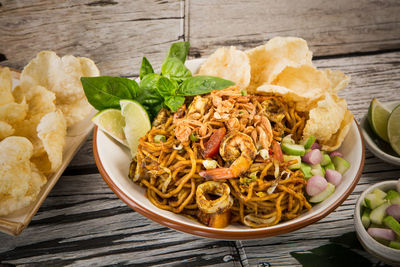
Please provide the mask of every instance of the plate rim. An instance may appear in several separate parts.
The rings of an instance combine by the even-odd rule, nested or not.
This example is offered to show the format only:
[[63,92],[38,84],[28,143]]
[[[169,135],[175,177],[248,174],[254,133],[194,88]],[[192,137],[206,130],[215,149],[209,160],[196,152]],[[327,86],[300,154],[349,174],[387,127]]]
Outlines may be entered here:
[[113,181],[106,171],[101,161],[97,147],[97,141],[98,127],[94,126],[93,137],[93,152],[96,165],[100,173],[104,180],[113,192],[126,204],[134,210],[153,221],[176,230],[190,234],[210,238],[224,240],[246,240],[257,239],[275,236],[295,231],[322,219],[328,215],[343,203],[353,191],[361,177],[365,160],[365,148],[364,141],[359,124],[353,119],[359,136],[361,141],[361,161],[356,174],[351,184],[341,196],[333,203],[320,213],[306,219],[306,220],[297,222],[289,227],[276,225],[276,227],[272,229],[266,228],[258,229],[254,229],[251,231],[223,231],[223,229],[211,228],[212,227],[204,229],[194,225],[190,225],[183,222],[173,220],[170,218],[161,216],[158,214],[140,205],[122,191]]

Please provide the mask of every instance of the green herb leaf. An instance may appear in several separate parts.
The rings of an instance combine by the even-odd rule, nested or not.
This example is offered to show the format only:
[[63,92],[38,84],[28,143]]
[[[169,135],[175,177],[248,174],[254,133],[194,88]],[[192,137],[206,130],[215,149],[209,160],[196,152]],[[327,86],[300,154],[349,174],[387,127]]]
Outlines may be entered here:
[[178,85],[175,81],[171,81],[171,80],[165,77],[160,77],[157,84],[157,89],[160,95],[164,97],[171,96],[175,95],[175,92],[178,87]]
[[217,77],[209,76],[193,76],[184,81],[180,86],[178,90],[178,94],[186,96],[190,96],[209,93],[213,90],[218,90],[226,88],[235,84],[234,82]]
[[154,73],[150,73],[150,74],[145,75],[141,80],[139,84],[140,88],[144,89],[145,90],[149,89],[150,90],[156,90],[156,89],[158,85],[158,81],[161,76],[158,74]]
[[292,256],[304,267],[314,267],[318,266],[331,267],[337,267],[334,262],[332,262],[328,259],[324,257],[310,253],[306,253],[290,252],[291,256]]
[[181,60],[175,57],[169,57],[164,60],[164,61],[161,67],[161,71],[162,75],[168,78],[176,80],[177,82],[181,82],[192,76],[191,72],[190,71],[184,64]]
[[184,63],[186,59],[190,47],[190,43],[188,42],[176,42],[171,45],[169,52],[167,57],[169,58],[173,57],[177,58]]
[[159,93],[157,88],[158,82],[161,76],[155,73],[151,73],[144,76],[140,82],[140,86],[137,92],[137,97],[134,99],[145,107],[149,114],[152,119],[156,116],[163,106],[164,99]]
[[307,251],[303,251],[291,252],[290,254],[295,258],[301,263],[303,267],[326,266],[330,267],[339,266],[344,267],[363,266],[367,267],[373,265],[368,259],[352,250],[343,246],[338,244],[334,244],[330,243]]
[[140,79],[142,80],[145,75],[152,73],[154,73],[153,67],[152,66],[146,57],[143,57],[141,66],[140,71]]
[[356,249],[363,250],[363,248],[359,241],[358,240],[356,234],[356,232],[347,232],[349,233],[344,233],[343,235],[331,238],[330,239],[329,241],[332,243],[340,244],[350,248],[352,249]]
[[120,108],[119,101],[123,99],[134,99],[138,94],[139,87],[137,83],[133,80],[120,77],[101,76],[97,77],[81,77],[81,82],[86,96],[90,104],[99,111],[108,108]]
[[181,96],[169,96],[165,98],[165,102],[164,102],[167,107],[170,108],[171,111],[175,112],[179,109],[178,108],[182,106],[185,100],[185,97]]

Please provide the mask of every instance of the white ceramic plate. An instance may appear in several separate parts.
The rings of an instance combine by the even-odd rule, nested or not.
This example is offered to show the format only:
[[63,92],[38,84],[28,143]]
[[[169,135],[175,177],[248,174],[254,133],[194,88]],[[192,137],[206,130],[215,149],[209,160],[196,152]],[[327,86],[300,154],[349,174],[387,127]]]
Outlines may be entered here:
[[[129,168],[131,158],[128,149],[121,145],[111,137],[95,127],[93,142],[94,154],[97,166],[104,179],[110,187],[124,202],[137,211],[147,217],[159,223],[183,232],[206,237],[228,240],[253,239],[277,235],[293,231],[303,227],[323,218],[331,212],[343,202],[353,190],[357,183],[361,175],[364,164],[364,146],[359,128],[355,121],[353,121],[350,130],[339,151],[343,154],[345,159],[351,163],[351,167],[345,174],[342,182],[336,189],[333,195],[323,202],[314,206],[311,210],[292,220],[269,227],[255,229],[237,224],[230,225],[223,229],[210,228],[198,222],[189,219],[183,216],[157,208],[144,196],[145,189],[134,183],[128,178]],[[187,61],[186,66],[194,73],[196,73],[203,59],[201,59]]]
[[[42,188],[36,200],[27,207],[7,216],[0,216],[0,231],[13,235],[18,235],[26,228],[39,208],[66,168],[74,156],[86,139],[93,127],[91,119],[96,112],[94,109],[85,119],[78,123],[67,129],[66,144],[63,153],[63,160],[61,165],[56,172],[47,177],[48,181]],[[19,84],[19,73],[13,71],[13,85],[14,87]]]

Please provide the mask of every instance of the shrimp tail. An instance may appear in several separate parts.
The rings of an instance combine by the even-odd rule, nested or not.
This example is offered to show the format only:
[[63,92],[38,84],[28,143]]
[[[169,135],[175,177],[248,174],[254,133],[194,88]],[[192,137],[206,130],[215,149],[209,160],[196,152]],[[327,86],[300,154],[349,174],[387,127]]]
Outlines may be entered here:
[[236,177],[229,168],[215,168],[217,169],[213,169],[202,171],[199,174],[199,175],[206,179],[219,180],[228,179]]

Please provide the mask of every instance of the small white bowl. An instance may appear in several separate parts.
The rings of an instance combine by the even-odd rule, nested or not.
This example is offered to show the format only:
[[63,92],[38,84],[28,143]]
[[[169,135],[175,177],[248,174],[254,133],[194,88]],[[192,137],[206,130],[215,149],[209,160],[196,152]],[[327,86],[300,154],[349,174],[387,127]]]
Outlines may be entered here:
[[396,266],[400,266],[400,250],[394,249],[384,245],[380,243],[370,236],[367,231],[362,224],[361,219],[361,214],[363,209],[363,205],[362,205],[364,197],[375,189],[378,188],[386,192],[391,189],[397,190],[396,189],[397,180],[393,180],[389,181],[386,181],[375,184],[366,189],[359,197],[356,204],[354,216],[354,220],[356,232],[359,240],[364,249],[377,258],[383,261],[388,264]]
[[[366,144],[369,150],[377,157],[381,159],[386,162],[396,165],[400,166],[400,156],[391,148],[390,144],[382,140],[374,133],[369,124],[368,119],[368,113],[362,119],[360,125],[362,134]],[[397,101],[393,102],[384,103],[390,110],[396,107],[400,102]]]

